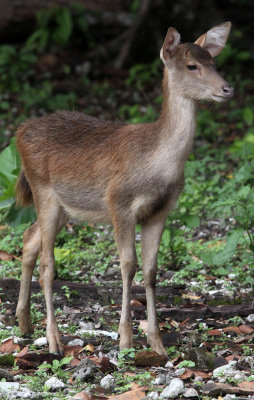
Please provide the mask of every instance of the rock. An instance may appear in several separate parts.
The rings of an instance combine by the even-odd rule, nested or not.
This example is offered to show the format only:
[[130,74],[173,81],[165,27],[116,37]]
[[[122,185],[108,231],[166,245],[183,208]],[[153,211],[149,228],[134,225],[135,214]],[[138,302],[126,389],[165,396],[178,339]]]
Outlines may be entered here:
[[0,368],[0,380],[2,380],[4,378],[7,382],[11,382],[14,379],[12,375],[9,371],[7,371],[4,369]]
[[197,391],[193,388],[189,388],[184,392],[183,397],[188,398],[192,398],[199,397],[199,395]]
[[16,390],[12,391],[11,392],[8,396],[8,400],[21,399],[35,399],[39,396],[38,395],[30,390],[31,389],[25,388],[21,388],[20,390]]
[[39,347],[46,346],[48,342],[47,343],[47,339],[46,337],[42,337],[37,339],[36,339],[33,344],[34,344],[34,345]]
[[97,368],[96,366],[90,359],[86,358],[84,359],[83,359],[75,369],[75,371],[73,375],[73,379],[79,379],[84,381],[93,378],[95,372]]
[[173,378],[169,385],[165,387],[160,396],[160,398],[165,399],[171,398],[175,398],[184,392],[184,384],[182,380],[178,378]]
[[148,399],[155,400],[159,399],[159,395],[158,392],[152,391],[154,392],[150,392],[146,397]]
[[180,368],[175,371],[175,376],[180,376],[184,374],[186,370],[185,368]]
[[205,369],[212,370],[214,369],[214,360],[212,356],[207,352],[201,348],[195,348],[188,350],[185,354],[185,359],[188,360],[195,362],[195,369],[199,369],[201,370]]
[[173,368],[174,366],[172,362],[170,361],[169,361],[165,364],[165,368]]
[[71,346],[79,346],[83,347],[85,343],[84,340],[80,339],[76,338],[78,339],[75,339],[67,343],[69,344],[66,345]]
[[242,356],[237,362],[237,366],[241,368],[238,369],[254,369],[254,358],[250,356]]
[[157,385],[169,385],[173,378],[171,374],[166,374],[160,373],[162,374],[158,374],[154,380],[153,379],[152,384]]
[[115,382],[115,380],[113,376],[114,375],[109,374],[105,376],[101,379],[100,384],[100,386],[105,389],[109,389],[113,387]]
[[167,356],[161,355],[154,351],[144,351],[135,355],[134,362],[137,367],[147,367],[151,366],[160,367],[164,367],[168,360]]
[[92,330],[82,329],[84,328],[77,330],[76,334],[79,335],[87,334],[87,333],[91,335],[91,334],[97,336],[107,336],[112,338],[110,339],[117,340],[118,338],[118,333],[116,332],[112,332],[101,330]]
[[93,330],[94,328],[94,324],[91,322],[89,322],[79,321],[79,325],[81,329],[88,330]]
[[49,388],[49,391],[54,392],[58,390],[64,389],[66,386],[63,382],[56,377],[52,376],[54,377],[49,378],[45,383],[44,386]]
[[218,378],[219,382],[224,383],[228,377],[233,378],[235,377],[236,372],[240,372],[236,370],[236,361],[230,361],[227,365],[216,368],[213,372],[213,376],[214,378]]
[[249,314],[246,319],[246,321],[251,323],[254,322],[254,314]]
[[8,394],[10,392],[11,392],[16,389],[19,389],[20,385],[18,382],[0,382],[0,393],[3,392],[1,393]]

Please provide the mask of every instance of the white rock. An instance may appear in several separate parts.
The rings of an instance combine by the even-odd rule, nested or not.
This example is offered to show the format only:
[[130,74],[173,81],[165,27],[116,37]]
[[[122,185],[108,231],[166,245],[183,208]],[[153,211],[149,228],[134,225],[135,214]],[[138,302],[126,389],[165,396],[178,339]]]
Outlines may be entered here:
[[254,322],[254,314],[251,314],[247,316],[246,321],[249,322]]
[[180,376],[184,374],[186,370],[185,368],[180,368],[176,370],[175,373],[176,376]]
[[213,373],[213,377],[221,378],[234,377],[234,376],[236,372],[235,364],[236,366],[236,361],[230,361],[229,364],[219,367],[215,369],[214,369]]
[[106,336],[110,337],[114,340],[117,340],[118,338],[118,333],[116,332],[110,332],[102,330],[93,330],[81,329],[77,331],[76,334],[80,335],[85,334],[89,334],[97,336]]
[[79,321],[79,325],[81,329],[88,330],[93,330],[94,328],[94,324],[91,322],[89,322]]
[[47,345],[48,341],[47,343],[47,339],[46,337],[43,337],[39,338],[34,341],[34,345],[40,347]]
[[68,346],[79,346],[83,347],[85,343],[82,339],[78,339],[78,338],[73,340],[69,342],[68,341]]
[[150,392],[146,397],[148,399],[156,400],[159,399],[159,395],[158,392],[152,391],[154,392]]
[[37,394],[33,392],[27,388],[21,388],[20,390],[16,390],[12,391],[11,392],[8,396],[8,400],[21,399],[33,399],[37,398]]
[[51,377],[45,382],[44,386],[49,388],[50,391],[55,391],[63,389],[66,386],[62,381],[55,377]]
[[173,368],[174,366],[172,362],[168,361],[165,365],[165,368]]
[[101,379],[100,384],[100,386],[105,389],[109,389],[114,385],[115,381],[114,377],[112,376],[114,375],[109,374],[105,376]]
[[20,386],[21,385],[17,382],[0,382],[0,392],[2,392],[7,393],[19,388]]
[[189,388],[184,392],[183,396],[187,398],[198,397],[199,397],[199,395],[197,391],[193,388]]
[[165,399],[170,398],[174,398],[178,396],[182,393],[184,392],[184,384],[182,380],[178,378],[173,378],[169,385],[165,387],[160,396],[160,398]]

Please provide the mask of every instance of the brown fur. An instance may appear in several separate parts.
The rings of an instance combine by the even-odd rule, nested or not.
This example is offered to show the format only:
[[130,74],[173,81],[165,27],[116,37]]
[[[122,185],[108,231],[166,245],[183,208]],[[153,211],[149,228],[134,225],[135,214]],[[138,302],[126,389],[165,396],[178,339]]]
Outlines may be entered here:
[[[161,354],[166,354],[160,337],[155,308],[155,284],[158,248],[166,216],[173,207],[183,187],[184,179],[184,164],[191,150],[195,131],[196,107],[196,99],[225,99],[232,95],[232,90],[214,68],[213,60],[205,47],[207,39],[212,46],[212,37],[217,35],[222,44],[229,26],[225,24],[215,28],[216,31],[202,39],[203,48],[196,44],[179,44],[180,35],[171,27],[165,40],[161,54],[165,67],[163,82],[164,101],[160,118],[154,123],[129,125],[111,122],[105,122],[78,112],[61,111],[50,115],[28,121],[21,126],[17,133],[17,145],[22,158],[23,168],[17,186],[17,198],[24,205],[30,204],[33,198],[39,220],[24,235],[23,263],[21,285],[17,314],[22,332],[26,333],[32,330],[29,312],[30,302],[30,283],[37,256],[40,251],[40,282],[45,294],[48,318],[47,333],[50,351],[63,352],[53,308],[54,246],[55,237],[70,217],[90,221],[113,222],[116,241],[120,256],[123,282],[123,301],[121,318],[119,328],[121,348],[132,346],[132,333],[130,303],[130,288],[137,266],[137,259],[135,249],[135,224],[141,222],[142,250],[142,265],[147,297],[148,323],[148,342],[154,350]],[[195,71],[188,70],[189,63],[197,65]]]

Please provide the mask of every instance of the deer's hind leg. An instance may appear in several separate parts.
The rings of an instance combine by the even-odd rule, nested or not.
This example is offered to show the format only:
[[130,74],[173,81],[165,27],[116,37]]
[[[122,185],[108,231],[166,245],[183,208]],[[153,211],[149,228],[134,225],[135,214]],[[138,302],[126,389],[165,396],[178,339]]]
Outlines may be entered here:
[[23,334],[28,334],[33,332],[33,327],[31,321],[30,310],[30,306],[31,284],[32,276],[36,263],[37,258],[40,250],[41,242],[41,237],[40,230],[37,220],[33,225],[26,230],[23,235],[23,248],[22,267],[22,271],[18,304],[17,306],[16,313],[19,323],[19,328]]

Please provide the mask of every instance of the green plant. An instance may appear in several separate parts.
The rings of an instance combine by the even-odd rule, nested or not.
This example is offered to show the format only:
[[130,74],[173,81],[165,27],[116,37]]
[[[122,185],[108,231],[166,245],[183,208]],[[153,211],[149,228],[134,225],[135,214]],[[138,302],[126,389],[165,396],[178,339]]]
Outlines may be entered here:
[[68,286],[64,285],[63,287],[62,285],[62,290],[64,290],[65,297],[69,300],[72,295],[78,295],[78,294],[77,290],[71,290]]
[[135,349],[133,348],[128,348],[130,349],[125,349],[121,350],[118,354],[118,364],[119,368],[124,369],[133,369],[133,362],[135,355]]
[[177,367],[180,368],[194,368],[195,366],[195,362],[187,360],[183,360],[185,361],[180,362]]
[[61,368],[69,364],[73,357],[72,356],[70,357],[65,357],[59,361],[59,360],[56,359],[52,361],[52,364],[46,363],[46,362],[40,365],[35,373],[37,375],[40,377],[46,377],[47,375],[47,371],[49,371],[55,375],[59,378],[63,379],[67,379],[67,377],[68,373]]

